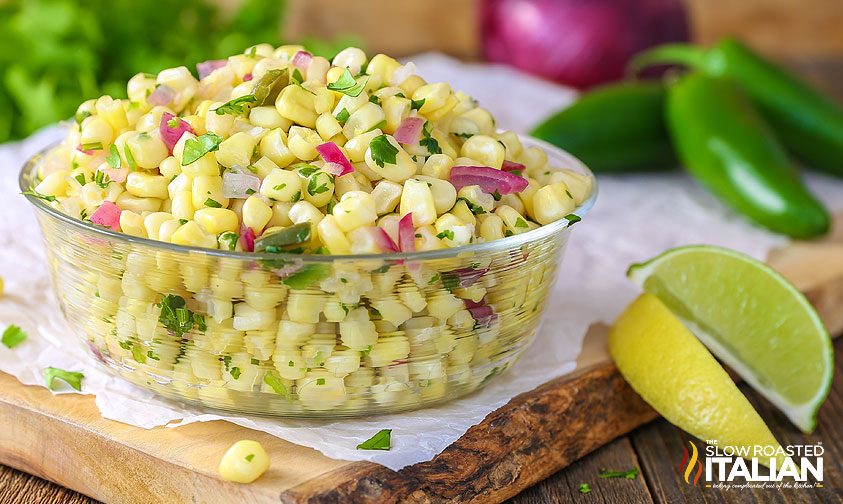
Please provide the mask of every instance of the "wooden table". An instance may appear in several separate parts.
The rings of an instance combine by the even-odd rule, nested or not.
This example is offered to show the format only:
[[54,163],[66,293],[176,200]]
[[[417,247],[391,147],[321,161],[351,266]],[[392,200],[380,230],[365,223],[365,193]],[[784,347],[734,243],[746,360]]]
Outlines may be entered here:
[[[783,444],[815,443],[821,441],[826,450],[824,488],[816,490],[764,491],[722,491],[689,486],[681,479],[678,467],[681,460],[682,445],[692,437],[660,419],[619,438],[515,497],[511,502],[517,504],[562,503],[567,502],[666,503],[689,502],[789,502],[800,503],[841,502],[843,498],[843,384],[843,339],[836,342],[836,368],[833,388],[819,416],[819,427],[813,435],[803,435],[757,394],[744,387],[751,401],[768,423],[772,431]],[[55,504],[88,504],[96,501],[73,491],[31,475],[0,465],[0,503]],[[598,478],[600,468],[627,469],[638,467],[641,473],[636,480]],[[588,483],[593,491],[587,495],[579,494],[580,483]]]

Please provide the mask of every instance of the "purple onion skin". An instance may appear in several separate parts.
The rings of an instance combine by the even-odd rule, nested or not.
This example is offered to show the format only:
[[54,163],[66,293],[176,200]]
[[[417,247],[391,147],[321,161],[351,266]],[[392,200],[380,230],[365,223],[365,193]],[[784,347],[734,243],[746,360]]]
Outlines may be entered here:
[[632,56],[649,47],[670,42],[684,42],[689,40],[688,18],[683,0],[483,0],[480,12],[481,31],[484,57],[491,62],[505,63],[524,71],[553,81],[583,89],[623,78],[627,63]]

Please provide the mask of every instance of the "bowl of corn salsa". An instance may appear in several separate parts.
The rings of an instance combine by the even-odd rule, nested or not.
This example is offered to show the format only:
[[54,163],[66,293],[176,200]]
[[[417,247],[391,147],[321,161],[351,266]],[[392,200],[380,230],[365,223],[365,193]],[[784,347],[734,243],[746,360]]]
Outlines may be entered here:
[[440,403],[476,390],[509,368],[532,342],[571,229],[594,204],[597,189],[592,173],[576,158],[543,142],[498,129],[492,115],[472,98],[442,82],[427,83],[411,63],[403,64],[381,53],[371,58],[358,48],[346,48],[329,61],[300,47],[260,44],[230,58],[134,76],[127,84],[127,98],[100,97],[81,104],[64,140],[31,158],[21,170],[20,187],[34,207],[44,238],[55,291],[69,325],[105,367],[137,385],[174,400],[229,411],[299,417],[350,416],[402,411]]

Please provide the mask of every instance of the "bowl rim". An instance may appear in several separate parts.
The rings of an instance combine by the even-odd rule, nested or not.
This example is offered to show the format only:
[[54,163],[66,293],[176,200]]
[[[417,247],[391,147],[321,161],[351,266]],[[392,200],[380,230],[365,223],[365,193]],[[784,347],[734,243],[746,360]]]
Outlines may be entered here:
[[[108,229],[70,216],[50,206],[41,198],[25,193],[32,188],[27,184],[27,177],[41,158],[59,145],[61,140],[50,144],[26,160],[21,169],[18,178],[19,186],[23,194],[33,206],[54,218],[81,230],[101,235],[110,239],[178,253],[199,253],[222,258],[253,261],[264,260],[286,260],[313,263],[330,263],[336,261],[365,260],[396,261],[417,261],[454,258],[467,254],[509,249],[546,238],[571,226],[568,220],[564,218],[529,231],[500,239],[450,248],[408,253],[355,254],[333,255],[309,254],[241,252],[175,244],[143,237],[139,237]],[[571,168],[589,177],[592,183],[592,190],[587,199],[574,209],[571,213],[583,219],[595,204],[598,192],[598,184],[595,175],[582,161],[563,149],[531,136],[518,134],[519,139],[523,142],[540,147],[556,158],[561,158],[566,168]]]

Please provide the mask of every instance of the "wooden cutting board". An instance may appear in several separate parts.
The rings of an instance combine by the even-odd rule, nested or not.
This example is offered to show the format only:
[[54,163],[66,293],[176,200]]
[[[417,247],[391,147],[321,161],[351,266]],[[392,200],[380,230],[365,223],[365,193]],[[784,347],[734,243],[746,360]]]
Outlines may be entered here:
[[[397,472],[373,463],[331,460],[314,450],[222,421],[189,425],[177,428],[145,430],[101,418],[91,396],[53,396],[44,388],[23,386],[12,377],[0,372],[0,462],[108,502],[146,503],[155,502],[443,502],[496,502],[518,493],[609,441],[658,416],[628,387],[609,360],[605,346],[605,327],[594,326],[589,332],[576,371],[512,399],[431,461],[411,466]],[[843,229],[838,229],[831,238],[822,242],[792,245],[771,255],[770,264],[794,282],[816,306],[833,335],[843,331]],[[215,471],[220,457],[233,442],[246,438],[259,440],[271,455],[271,469],[251,486],[222,482]]]

